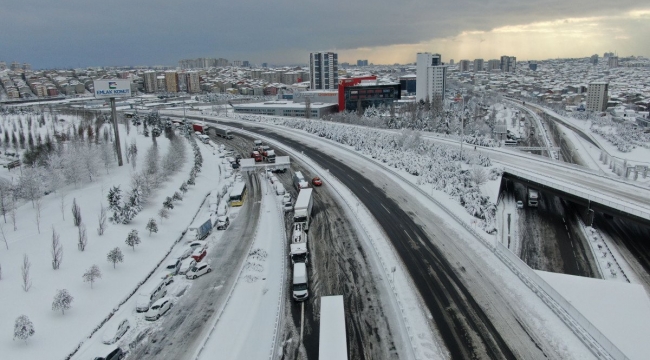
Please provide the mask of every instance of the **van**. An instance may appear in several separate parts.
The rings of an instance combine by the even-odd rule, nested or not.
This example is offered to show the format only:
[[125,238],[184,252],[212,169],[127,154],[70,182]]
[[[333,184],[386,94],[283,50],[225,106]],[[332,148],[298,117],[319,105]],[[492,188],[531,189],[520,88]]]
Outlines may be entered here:
[[149,310],[150,305],[167,294],[166,281],[161,279],[157,277],[152,277],[150,282],[143,285],[138,292],[138,296],[136,300],[136,312],[145,312]]
[[306,264],[302,262],[293,264],[293,299],[296,301],[304,301],[308,299],[308,280],[307,275]]
[[285,193],[285,189],[282,183],[278,182],[274,183],[275,189],[277,195],[284,195]]

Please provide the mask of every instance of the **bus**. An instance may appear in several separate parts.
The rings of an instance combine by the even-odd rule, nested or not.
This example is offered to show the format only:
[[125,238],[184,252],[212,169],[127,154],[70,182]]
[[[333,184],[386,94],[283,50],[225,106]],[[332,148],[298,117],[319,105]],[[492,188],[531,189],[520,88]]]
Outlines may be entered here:
[[345,322],[344,304],[342,295],[326,296],[321,297],[319,349],[319,359],[338,360],[348,360],[347,353],[347,344]]
[[242,206],[244,202],[246,194],[246,182],[242,181],[240,182],[235,182],[234,186],[230,192],[229,200],[230,202],[230,206],[234,207],[238,206]]

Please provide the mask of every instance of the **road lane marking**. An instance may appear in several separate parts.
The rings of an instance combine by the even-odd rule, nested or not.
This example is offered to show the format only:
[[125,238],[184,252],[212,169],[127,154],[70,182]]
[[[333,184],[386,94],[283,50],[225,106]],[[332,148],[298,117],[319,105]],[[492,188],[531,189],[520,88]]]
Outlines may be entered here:
[[389,210],[382,204],[380,205],[390,214],[391,213],[390,210]]
[[301,319],[300,336],[300,341],[301,343],[303,338],[304,324],[304,302],[302,302],[301,305]]

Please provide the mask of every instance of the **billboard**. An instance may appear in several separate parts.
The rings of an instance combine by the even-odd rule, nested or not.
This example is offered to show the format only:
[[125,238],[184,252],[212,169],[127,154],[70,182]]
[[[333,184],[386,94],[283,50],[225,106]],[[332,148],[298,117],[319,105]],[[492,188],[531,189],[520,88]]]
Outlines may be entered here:
[[127,97],[131,96],[130,80],[104,79],[100,80],[94,80],[94,94],[95,98],[106,98]]

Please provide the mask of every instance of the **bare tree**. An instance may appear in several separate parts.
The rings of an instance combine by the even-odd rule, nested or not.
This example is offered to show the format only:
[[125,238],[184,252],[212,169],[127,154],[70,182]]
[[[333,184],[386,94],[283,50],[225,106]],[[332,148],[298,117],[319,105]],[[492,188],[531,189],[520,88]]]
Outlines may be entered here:
[[38,233],[40,234],[41,211],[42,207],[42,199],[43,198],[39,197],[35,199],[36,217],[35,219],[36,221]]
[[60,237],[52,226],[52,241],[51,245],[52,265],[54,270],[58,270],[62,261],[63,253],[63,248],[59,241]]
[[52,306],[52,310],[55,311],[61,310],[62,314],[71,307],[71,305],[73,298],[66,289],[58,290],[53,300]]
[[75,226],[80,226],[81,222],[81,215],[80,208],[76,202],[76,198],[74,198],[72,207],[73,221]]
[[10,208],[10,218],[12,222],[14,232],[15,231],[17,230],[16,221],[16,213],[15,202],[15,198],[12,197]]
[[6,248],[8,251],[8,243],[4,232],[4,228],[3,224],[0,224],[0,234],[1,234],[3,239],[5,243]]
[[85,225],[81,223],[78,228],[78,248],[80,251],[84,251],[87,244],[87,235]]
[[115,269],[116,262],[123,262],[123,254],[120,249],[119,247],[116,247],[110,251],[107,255],[107,260],[112,263],[113,263]]
[[90,282],[91,286],[91,288],[93,287],[93,283],[98,279],[102,277],[101,272],[97,265],[93,265],[83,274],[84,282]]
[[21,266],[22,280],[22,287],[25,292],[29,291],[31,287],[31,283],[30,272],[31,264],[26,254],[24,254],[23,263],[22,268]]
[[308,96],[306,97],[305,98],[305,119],[310,119],[311,117],[311,100],[309,96]]
[[60,207],[62,216],[64,221],[65,221],[65,215],[64,217],[65,209],[65,195],[62,194],[60,200]]
[[158,215],[160,219],[161,224],[162,224],[163,220],[169,218],[169,210],[166,208],[162,208],[158,211]]
[[477,166],[472,169],[470,175],[472,181],[474,181],[477,186],[479,186],[485,183],[488,179],[488,175],[484,168],[480,167]]
[[100,212],[98,216],[98,223],[99,223],[97,231],[100,236],[104,234],[107,224],[107,215],[106,208],[101,205]]
[[0,212],[2,213],[4,220],[5,224],[7,222],[6,217],[7,212],[11,211],[9,210],[10,200],[7,198],[11,196],[10,190],[7,186],[1,185],[0,186]]

